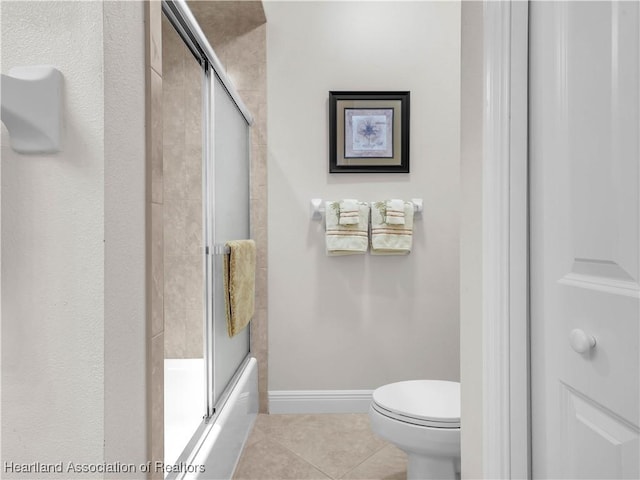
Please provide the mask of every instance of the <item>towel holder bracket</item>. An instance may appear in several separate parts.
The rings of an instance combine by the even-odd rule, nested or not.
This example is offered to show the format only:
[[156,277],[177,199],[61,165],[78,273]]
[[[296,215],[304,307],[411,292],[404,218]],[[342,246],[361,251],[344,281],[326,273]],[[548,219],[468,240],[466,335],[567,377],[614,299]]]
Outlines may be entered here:
[[420,217],[422,216],[423,208],[423,199],[421,198],[412,198],[411,201],[413,203],[414,207],[414,217]]
[[[320,221],[324,218],[325,210],[324,201],[320,198],[312,198],[310,201],[310,209],[311,219],[316,221]],[[414,206],[414,217],[421,217],[423,210],[423,198],[412,198],[411,201]]]
[[312,220],[321,221],[324,215],[325,211],[324,203],[322,199],[318,198],[313,198],[310,202],[310,206],[311,218]]

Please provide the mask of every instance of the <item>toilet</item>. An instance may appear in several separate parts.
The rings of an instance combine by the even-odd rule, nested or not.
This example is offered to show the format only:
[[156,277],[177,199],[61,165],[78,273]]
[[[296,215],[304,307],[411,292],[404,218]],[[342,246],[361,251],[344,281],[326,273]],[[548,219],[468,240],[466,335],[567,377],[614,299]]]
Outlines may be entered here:
[[459,478],[460,464],[460,384],[456,382],[433,380],[411,380],[384,385],[375,390],[369,410],[371,427],[374,433],[401,449],[408,455],[407,480],[453,479]]

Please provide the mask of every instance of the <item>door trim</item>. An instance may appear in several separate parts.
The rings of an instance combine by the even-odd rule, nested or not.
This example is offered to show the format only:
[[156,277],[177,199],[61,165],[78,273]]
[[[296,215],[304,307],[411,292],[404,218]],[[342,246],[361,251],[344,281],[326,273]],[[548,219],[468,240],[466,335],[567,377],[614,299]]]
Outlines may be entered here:
[[529,318],[528,249],[528,166],[527,162],[528,40],[528,2],[497,2],[485,1],[484,6],[484,54],[483,159],[483,322],[483,468],[485,478],[530,478],[530,464]]

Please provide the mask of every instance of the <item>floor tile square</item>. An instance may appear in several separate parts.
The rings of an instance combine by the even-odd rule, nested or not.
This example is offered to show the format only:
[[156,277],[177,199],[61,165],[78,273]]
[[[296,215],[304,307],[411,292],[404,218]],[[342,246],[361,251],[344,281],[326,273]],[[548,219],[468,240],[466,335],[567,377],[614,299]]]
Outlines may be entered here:
[[303,414],[301,415],[258,415],[254,429],[247,442],[234,478],[259,480],[301,478],[318,478],[372,480],[406,478],[406,456],[401,452],[376,436],[370,429],[368,414]]
[[352,470],[346,473],[342,478],[344,480],[406,480],[407,455],[404,452],[392,445],[388,445],[367,459]]
[[267,437],[259,441],[248,442],[243,452],[233,477],[234,480],[326,480],[330,478],[283,446]]

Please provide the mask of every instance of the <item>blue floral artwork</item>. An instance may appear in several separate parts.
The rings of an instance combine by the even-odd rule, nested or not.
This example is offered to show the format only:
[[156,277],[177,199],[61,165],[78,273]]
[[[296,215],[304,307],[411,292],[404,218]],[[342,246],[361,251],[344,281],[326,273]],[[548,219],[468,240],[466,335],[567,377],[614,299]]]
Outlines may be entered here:
[[393,158],[393,107],[383,109],[345,109],[345,158],[364,158],[368,157],[385,158]]

